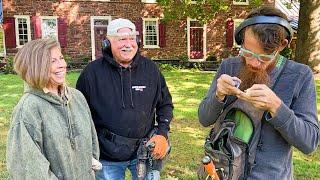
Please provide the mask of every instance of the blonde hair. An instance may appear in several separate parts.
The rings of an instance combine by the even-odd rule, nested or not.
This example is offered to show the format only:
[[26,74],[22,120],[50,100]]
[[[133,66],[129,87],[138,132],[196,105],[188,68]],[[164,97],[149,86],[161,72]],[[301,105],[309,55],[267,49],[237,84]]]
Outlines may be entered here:
[[56,40],[52,39],[36,39],[38,40],[33,40],[25,44],[17,53],[14,58],[14,69],[21,78],[28,84],[32,87],[38,89],[43,89],[48,84],[51,64],[51,54],[50,50],[54,47],[60,48],[59,44]]

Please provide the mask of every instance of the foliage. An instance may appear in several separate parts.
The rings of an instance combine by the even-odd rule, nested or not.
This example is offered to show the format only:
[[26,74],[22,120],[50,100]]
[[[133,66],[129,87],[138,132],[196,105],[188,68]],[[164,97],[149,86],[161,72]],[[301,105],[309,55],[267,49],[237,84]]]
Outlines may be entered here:
[[6,59],[6,65],[4,67],[4,73],[7,74],[13,74],[15,73],[14,69],[13,60],[14,57],[12,56],[8,56]]
[[293,8],[293,4],[299,2],[299,0],[291,0],[290,2],[286,2],[282,3],[286,6],[287,9],[292,9]]
[[92,58],[91,56],[84,56],[83,58],[82,56],[82,61],[85,62],[89,62],[93,59]]
[[255,8],[262,5],[263,1],[264,0],[252,0],[248,1],[251,2],[249,4],[251,8]]
[[206,61],[213,61],[213,62],[217,61],[217,59],[216,55],[212,54],[209,54],[207,58],[206,57]]
[[[200,22],[204,24],[215,17],[216,14],[220,12],[229,12],[230,10],[230,3],[229,1],[221,0],[199,0],[195,1],[189,0],[157,0],[158,4],[160,5],[163,10],[164,17],[163,21],[168,21],[176,19],[184,19],[188,17],[190,18],[199,20]],[[263,0],[251,0],[249,5],[255,7],[261,5],[262,1]]]
[[166,64],[162,63],[164,64],[160,63],[159,66],[160,71],[169,71],[181,69],[181,67],[176,65]]
[[194,64],[193,62],[192,69],[190,70],[194,71],[198,71],[202,69],[203,67],[201,63],[197,62],[195,62]]
[[64,59],[68,65],[72,60],[72,57],[66,54],[65,56],[64,54]]
[[178,56],[177,59],[184,62],[188,62],[189,61],[189,57],[186,55],[180,55],[182,56]]
[[287,47],[281,51],[280,54],[285,57],[289,59],[292,59],[293,51],[291,48]]

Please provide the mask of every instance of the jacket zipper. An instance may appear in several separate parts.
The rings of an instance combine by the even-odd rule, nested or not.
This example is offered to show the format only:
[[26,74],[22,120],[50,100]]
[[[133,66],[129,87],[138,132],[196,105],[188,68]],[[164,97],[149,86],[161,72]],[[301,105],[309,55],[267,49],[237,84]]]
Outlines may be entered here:
[[71,145],[72,149],[73,149],[77,148],[75,146],[75,141],[73,135],[73,131],[72,127],[70,114],[68,104],[69,103],[65,102],[64,105],[65,112],[67,117],[68,130],[69,138]]

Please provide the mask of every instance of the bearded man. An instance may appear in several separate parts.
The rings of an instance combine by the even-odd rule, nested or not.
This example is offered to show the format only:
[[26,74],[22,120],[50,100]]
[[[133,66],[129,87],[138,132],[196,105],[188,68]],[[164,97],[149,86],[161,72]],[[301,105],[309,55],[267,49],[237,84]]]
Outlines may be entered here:
[[[226,107],[235,99],[240,99],[245,101],[258,111],[264,111],[261,121],[261,130],[254,160],[254,164],[251,168],[247,179],[293,179],[292,154],[294,147],[306,154],[315,151],[319,143],[319,124],[317,116],[316,97],[315,85],[311,69],[307,66],[287,59],[279,54],[290,43],[292,36],[292,32],[286,16],[280,11],[271,7],[262,7],[249,13],[244,22],[236,29],[235,38],[238,44],[241,45],[239,56],[223,60],[206,96],[200,104],[198,113],[200,123],[204,126],[209,126],[215,123]],[[236,87],[236,82],[240,82],[240,88]]]

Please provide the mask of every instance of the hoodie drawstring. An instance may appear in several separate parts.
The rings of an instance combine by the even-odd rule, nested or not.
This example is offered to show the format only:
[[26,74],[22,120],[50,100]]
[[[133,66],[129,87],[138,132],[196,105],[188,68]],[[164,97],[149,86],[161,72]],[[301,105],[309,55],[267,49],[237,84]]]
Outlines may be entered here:
[[121,66],[120,69],[121,71],[120,72],[121,86],[121,94],[122,104],[122,108],[125,109],[124,96],[124,92],[123,77],[123,70]]
[[132,85],[131,71],[131,67],[129,64],[129,77],[130,87],[129,85],[130,89],[130,93],[131,103],[131,107],[134,108],[133,100]]

